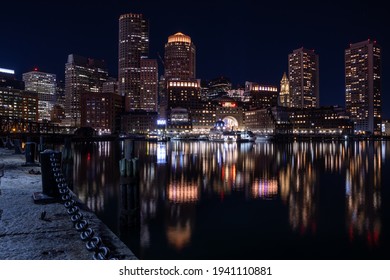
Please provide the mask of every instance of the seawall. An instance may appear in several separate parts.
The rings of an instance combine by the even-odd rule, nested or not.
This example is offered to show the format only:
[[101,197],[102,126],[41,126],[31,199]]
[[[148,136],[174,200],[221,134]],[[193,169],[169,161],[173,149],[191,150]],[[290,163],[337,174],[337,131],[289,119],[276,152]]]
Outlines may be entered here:
[[[59,202],[44,204],[35,204],[32,196],[34,192],[42,192],[42,179],[39,166],[23,166],[26,160],[24,154],[17,154],[12,150],[0,148],[0,165],[4,163],[4,175],[0,180],[0,260],[92,260],[95,252],[87,250],[85,241],[81,240],[79,231],[75,229],[63,204]],[[101,238],[105,247],[109,248],[111,258],[124,260],[137,259],[131,250],[92,212],[77,201],[80,211],[97,236]]]

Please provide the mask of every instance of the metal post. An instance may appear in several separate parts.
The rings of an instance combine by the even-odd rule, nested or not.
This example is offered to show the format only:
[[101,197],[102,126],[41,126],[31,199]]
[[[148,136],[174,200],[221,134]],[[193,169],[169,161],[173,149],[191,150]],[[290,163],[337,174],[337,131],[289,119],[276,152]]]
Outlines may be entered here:
[[35,158],[36,146],[34,142],[26,142],[25,150],[26,164],[27,165],[32,164],[30,165],[35,165]]
[[56,179],[54,175],[54,173],[59,171],[55,171],[55,168],[59,168],[57,169],[60,170],[60,167],[52,167],[50,159],[51,155],[54,154],[54,158],[58,159],[59,164],[61,161],[61,152],[50,150],[44,150],[46,151],[40,153],[41,158],[41,162],[42,184],[42,193],[48,196],[55,198],[59,198],[60,194],[58,190]]

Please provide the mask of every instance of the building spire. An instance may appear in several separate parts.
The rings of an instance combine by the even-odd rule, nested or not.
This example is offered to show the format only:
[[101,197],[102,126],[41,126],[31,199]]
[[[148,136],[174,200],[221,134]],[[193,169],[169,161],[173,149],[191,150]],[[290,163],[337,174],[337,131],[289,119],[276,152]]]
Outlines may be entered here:
[[290,89],[289,80],[287,77],[286,73],[285,71],[281,80],[281,84],[279,96],[279,105],[285,107],[291,107],[290,94]]

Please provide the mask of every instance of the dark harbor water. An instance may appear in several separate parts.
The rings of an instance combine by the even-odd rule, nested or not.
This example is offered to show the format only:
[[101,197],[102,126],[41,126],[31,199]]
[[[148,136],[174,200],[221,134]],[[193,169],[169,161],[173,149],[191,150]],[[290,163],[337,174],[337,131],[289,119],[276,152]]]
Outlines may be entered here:
[[130,142],[101,142],[86,144],[74,144],[74,161],[73,165],[74,191],[133,251],[141,259],[390,259],[390,217],[389,213],[390,183],[390,142],[361,141],[357,142],[311,142],[231,144],[202,142],[178,142],[158,143],[136,142],[133,152],[138,159],[138,171],[135,177],[127,178],[120,175],[119,160],[130,153]]

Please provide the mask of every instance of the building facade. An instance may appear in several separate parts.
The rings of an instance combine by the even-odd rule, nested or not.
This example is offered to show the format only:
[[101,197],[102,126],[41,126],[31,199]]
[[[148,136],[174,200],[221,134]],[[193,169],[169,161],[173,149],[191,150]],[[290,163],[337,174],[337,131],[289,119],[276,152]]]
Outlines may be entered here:
[[243,108],[242,103],[235,100],[227,97],[219,98],[214,100],[215,106],[215,113],[216,121],[220,120],[224,121],[226,128],[230,130],[239,130],[244,129],[245,125],[244,118],[245,109]]
[[275,106],[276,107],[261,109],[252,109],[245,112],[245,124],[247,128],[258,134],[283,134],[317,136],[343,136],[352,134],[353,125],[345,111],[345,109],[337,106],[314,108],[306,108],[300,109]]
[[245,111],[245,124],[246,128],[258,135],[292,134],[292,125],[289,119],[289,112],[287,108],[279,106],[263,108],[255,108]]
[[380,134],[381,128],[381,47],[374,41],[368,40],[359,43],[351,44],[349,48],[345,50],[345,80],[346,90],[345,94],[346,102],[346,109],[354,123],[355,127],[355,133],[361,133]]
[[88,93],[97,93],[102,92],[103,84],[108,80],[108,74],[105,63],[104,61],[84,57],[72,54],[71,53],[65,66],[65,109],[66,119],[64,120],[65,124],[75,126],[80,126],[81,122],[81,94]]
[[276,106],[278,102],[278,90],[276,86],[263,85],[257,84],[259,83],[249,82],[247,81],[245,84],[245,91],[250,97],[250,103],[251,107],[256,108],[264,108]]
[[180,108],[178,107],[169,110],[168,118],[167,123],[167,127],[168,135],[172,136],[173,137],[177,136],[180,134],[184,133],[188,133],[192,131],[192,123],[190,114],[188,110],[184,108]]
[[0,68],[0,88],[6,88],[4,87],[18,89],[23,90],[25,89],[24,82],[22,81],[17,80],[15,76],[15,71],[11,69]]
[[137,109],[142,109],[141,86],[141,59],[147,57],[149,52],[149,24],[142,14],[129,13],[121,15],[119,19],[119,33],[118,56],[118,82],[119,94],[125,97],[125,105],[126,111],[129,111]]
[[152,112],[158,112],[158,64],[156,59],[149,59],[143,58],[145,59],[141,59],[141,71],[140,75],[141,81],[141,89],[140,95],[141,99],[141,103],[140,105],[141,109]]
[[22,132],[28,127],[28,123],[34,122],[38,122],[38,94],[34,92],[27,92],[23,90],[19,89],[4,87],[0,87],[0,126],[2,131],[12,132]]
[[352,134],[353,130],[353,125],[351,121],[344,108],[336,106],[328,106],[326,107],[289,110],[289,119],[293,127],[293,133],[307,135],[305,134],[320,135],[348,135]]
[[319,107],[319,56],[312,50],[308,50],[304,48],[300,48],[293,51],[288,57],[290,90],[290,97],[291,107],[298,108],[310,108]]
[[91,127],[95,129],[98,134],[106,134],[119,133],[121,129],[121,116],[124,110],[124,106],[123,97],[119,95],[112,93],[83,93],[81,96],[81,127]]
[[15,75],[15,71],[10,69],[0,68],[0,131],[5,132],[23,132],[30,129],[30,124],[38,121],[38,94],[35,92],[24,91],[24,82],[16,79]]
[[57,75],[38,71],[35,67],[34,71],[27,72],[22,75],[26,90],[29,91],[38,93],[38,121],[47,121],[51,119],[50,113],[54,106],[56,102],[56,98],[57,82],[56,76]]
[[111,77],[109,77],[107,81],[103,83],[102,90],[102,92],[107,93],[119,94],[118,87],[118,83],[116,79]]
[[208,82],[208,90],[206,99],[208,100],[212,100],[216,98],[221,97],[228,94],[229,90],[230,92],[232,88],[232,84],[230,80],[231,79],[229,79],[225,77],[218,77]]
[[187,80],[196,79],[196,49],[190,37],[182,33],[179,32],[175,34],[168,37],[168,41],[165,45],[165,49],[164,60],[165,71],[164,75],[166,80],[168,81],[172,79]]
[[199,103],[201,100],[201,91],[200,80],[173,80],[167,82],[167,86],[168,108],[170,109],[180,107],[188,109],[195,105],[195,103]]
[[193,130],[193,132],[198,133],[208,133],[211,127],[213,127],[217,119],[216,114],[216,103],[212,101],[203,101],[201,102],[196,104],[196,106],[192,106],[190,109],[191,118]]
[[150,112],[143,110],[138,109],[125,113],[122,117],[122,131],[126,133],[133,134],[147,134],[157,129],[157,124],[158,116],[157,112]]

